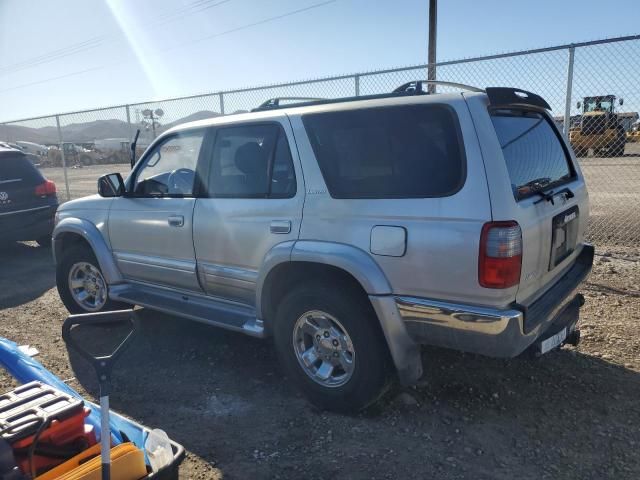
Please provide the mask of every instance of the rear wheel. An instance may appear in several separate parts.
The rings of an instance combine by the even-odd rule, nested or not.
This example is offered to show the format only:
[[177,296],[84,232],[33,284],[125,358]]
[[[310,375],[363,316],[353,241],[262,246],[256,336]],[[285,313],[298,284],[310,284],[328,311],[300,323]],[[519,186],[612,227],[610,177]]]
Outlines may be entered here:
[[126,304],[112,301],[108,299],[108,287],[95,256],[89,247],[83,245],[71,248],[65,252],[56,269],[56,281],[59,294],[65,306],[70,313],[84,313],[115,310],[127,308]]
[[343,412],[351,412],[361,410],[375,402],[385,391],[390,379],[389,356],[387,347],[371,306],[366,299],[348,289],[339,290],[318,284],[298,287],[288,294],[278,307],[274,329],[274,338],[279,359],[288,376],[313,404],[324,409]]

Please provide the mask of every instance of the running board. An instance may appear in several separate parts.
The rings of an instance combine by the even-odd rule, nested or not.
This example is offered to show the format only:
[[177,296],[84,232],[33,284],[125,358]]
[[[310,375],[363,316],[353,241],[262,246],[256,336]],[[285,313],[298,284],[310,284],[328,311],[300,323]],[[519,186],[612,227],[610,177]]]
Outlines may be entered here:
[[168,289],[146,285],[128,283],[111,286],[109,290],[109,297],[114,300],[136,305],[186,318],[211,325],[244,333],[251,336],[263,338],[265,334],[262,321],[255,318],[255,312],[253,308],[218,300],[202,295],[173,291]]

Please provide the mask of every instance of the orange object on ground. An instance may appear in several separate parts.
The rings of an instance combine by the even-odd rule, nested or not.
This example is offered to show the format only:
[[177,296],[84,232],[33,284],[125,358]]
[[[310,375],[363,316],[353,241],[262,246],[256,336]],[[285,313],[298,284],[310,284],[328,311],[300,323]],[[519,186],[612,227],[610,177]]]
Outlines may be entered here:
[[[0,427],[2,438],[10,444],[14,452],[16,463],[24,473],[30,473],[32,464],[36,472],[48,469],[63,462],[71,456],[97,443],[92,425],[85,425],[85,418],[91,411],[84,407],[84,401],[43,383],[35,381],[19,387],[0,396]],[[29,461],[29,454],[35,440],[36,444],[33,453],[32,462]]]
[[[35,480],[101,480],[101,468],[100,445],[95,445],[42,475],[38,476]],[[115,480],[139,480],[147,477],[147,471],[144,459],[144,453],[132,443],[128,442],[111,448],[111,470],[110,479]]]

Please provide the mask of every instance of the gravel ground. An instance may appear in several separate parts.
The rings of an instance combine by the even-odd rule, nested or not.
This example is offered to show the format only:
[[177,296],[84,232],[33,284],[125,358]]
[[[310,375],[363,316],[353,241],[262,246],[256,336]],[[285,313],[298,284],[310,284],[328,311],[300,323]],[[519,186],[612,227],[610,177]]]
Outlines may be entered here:
[[[360,416],[344,416],[315,411],[283,378],[269,343],[145,310],[142,333],[116,369],[112,399],[113,408],[147,425],[162,428],[189,450],[180,472],[183,479],[333,478],[378,479],[392,478],[495,479],[640,479],[640,340],[636,332],[640,314],[640,252],[636,249],[600,249],[593,273],[583,292],[587,301],[582,313],[583,341],[578,348],[565,347],[536,360],[499,360],[427,347],[423,353],[425,379],[413,389],[394,387],[378,405]],[[0,335],[40,349],[40,362],[91,398],[97,394],[93,374],[76,356],[69,357],[60,333],[66,312],[56,293],[50,251],[30,244],[20,244],[0,250]],[[5,375],[0,376],[0,391],[9,389],[13,382]]]

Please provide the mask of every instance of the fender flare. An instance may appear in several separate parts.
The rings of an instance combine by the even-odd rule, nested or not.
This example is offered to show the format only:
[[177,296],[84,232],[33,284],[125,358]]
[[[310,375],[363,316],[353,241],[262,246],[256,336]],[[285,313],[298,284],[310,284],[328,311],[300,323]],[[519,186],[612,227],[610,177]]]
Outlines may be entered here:
[[122,282],[123,278],[119,270],[112,254],[103,236],[94,224],[87,220],[78,218],[63,218],[56,226],[53,232],[53,250],[54,261],[60,256],[62,245],[58,237],[62,234],[67,233],[72,233],[80,236],[89,244],[95,255],[103,275],[107,283],[111,285]]
[[263,319],[262,300],[265,284],[270,273],[279,265],[289,262],[310,262],[334,266],[352,275],[363,288],[372,304],[402,384],[412,384],[422,375],[422,366],[419,346],[410,338],[403,321],[397,310],[391,287],[381,268],[368,253],[354,246],[338,243],[319,241],[302,240],[285,242],[275,246],[267,253],[258,277],[256,288],[256,314],[258,319]]
[[262,300],[265,284],[269,275],[275,267],[288,262],[308,262],[334,266],[350,274],[357,280],[368,295],[388,295],[392,293],[390,284],[381,269],[368,253],[356,247],[346,244],[322,241],[301,240],[299,241],[288,241],[275,245],[265,256],[258,277],[256,287],[256,310],[257,318],[263,319]]
[[310,241],[306,240],[296,242],[291,253],[291,260],[293,261],[321,263],[339,268],[351,274],[360,284],[368,295],[387,295],[392,293],[391,287],[383,271],[370,254],[359,248],[346,244],[322,241]]

